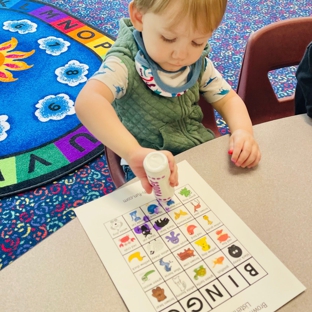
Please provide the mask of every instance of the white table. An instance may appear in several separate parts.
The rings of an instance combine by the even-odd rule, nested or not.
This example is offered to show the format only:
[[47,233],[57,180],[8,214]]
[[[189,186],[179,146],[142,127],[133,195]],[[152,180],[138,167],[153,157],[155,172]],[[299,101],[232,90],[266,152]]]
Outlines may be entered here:
[[[312,175],[312,120],[304,115],[299,115],[254,126],[255,135],[262,149],[262,160],[258,168],[252,170],[237,168],[230,162],[227,154],[228,136],[224,136],[183,153],[176,157],[178,161],[186,159],[255,233],[294,274],[307,288],[305,292],[280,309],[283,312],[306,312],[312,309],[312,201],[311,197]],[[0,291],[1,297],[0,312],[64,312],[128,311],[125,306],[78,220],[74,219],[0,272]]]

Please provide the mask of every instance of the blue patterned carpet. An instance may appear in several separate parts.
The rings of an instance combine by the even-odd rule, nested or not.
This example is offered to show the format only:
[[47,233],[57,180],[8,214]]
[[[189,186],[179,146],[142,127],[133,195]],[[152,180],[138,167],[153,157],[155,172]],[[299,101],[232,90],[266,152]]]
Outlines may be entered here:
[[[75,218],[74,208],[114,191],[114,186],[110,177],[105,158],[101,156],[82,168],[58,181],[31,191],[6,198],[1,199],[0,204],[0,269],[2,269],[42,240],[70,221]],[[210,40],[212,51],[210,56],[216,66],[235,90],[237,85],[240,67],[247,39],[251,32],[255,31],[263,26],[279,20],[295,17],[312,15],[311,0],[229,0],[227,12],[221,25]],[[120,18],[127,15],[127,8],[129,0],[110,1],[90,0],[86,1],[76,0],[69,1],[53,0],[46,0],[47,3],[52,4],[64,10],[107,33],[113,36],[117,36],[118,28],[118,22]],[[284,71],[272,73],[270,79],[279,98],[293,93],[295,82],[294,75],[295,67]],[[220,129],[222,134],[227,132],[221,119],[219,121]]]

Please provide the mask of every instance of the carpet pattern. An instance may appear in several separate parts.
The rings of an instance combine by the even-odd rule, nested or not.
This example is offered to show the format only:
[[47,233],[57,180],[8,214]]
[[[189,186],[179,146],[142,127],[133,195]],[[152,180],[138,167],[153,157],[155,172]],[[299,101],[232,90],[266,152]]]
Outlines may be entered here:
[[103,152],[103,145],[89,133],[86,128],[82,126],[75,113],[74,102],[79,92],[86,81],[99,67],[105,54],[114,41],[102,33],[55,7],[35,0],[13,2],[5,2],[5,8],[0,6],[0,49],[1,53],[0,70],[0,82],[3,87],[0,90],[2,101],[0,116],[0,197],[9,195],[43,185],[50,181],[54,181],[65,174],[73,171]]
[[[105,158],[101,156],[88,164],[59,180],[42,187],[10,197],[2,198],[0,202],[0,269],[6,266],[34,246],[43,239],[57,230],[75,217],[74,208],[113,191],[114,187],[109,174]],[[271,0],[267,1],[261,0],[229,0],[227,12],[221,26],[214,34],[210,41],[212,48],[210,56],[216,66],[235,90],[237,85],[238,77],[246,42],[251,32],[278,20],[301,16],[312,16],[311,0]],[[75,16],[81,18],[87,23],[114,37],[118,31],[118,20],[122,17],[127,15],[128,0],[110,1],[90,0],[86,1],[76,0],[69,1],[53,0],[45,0],[45,2],[53,4]],[[291,94],[294,89],[295,80],[293,75],[295,67],[282,72],[272,73],[271,81],[274,88],[279,97]],[[218,120],[222,135],[227,132],[223,120]],[[283,86],[278,86],[281,81]]]

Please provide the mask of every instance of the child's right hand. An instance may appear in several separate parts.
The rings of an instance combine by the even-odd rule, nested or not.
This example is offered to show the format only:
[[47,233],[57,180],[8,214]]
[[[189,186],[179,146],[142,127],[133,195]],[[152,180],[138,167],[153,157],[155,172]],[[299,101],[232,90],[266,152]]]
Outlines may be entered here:
[[[156,150],[140,147],[136,149],[125,159],[135,175],[141,180],[142,186],[148,194],[152,192],[152,187],[149,183],[143,166],[143,162],[147,154]],[[167,151],[160,151],[167,156],[171,173],[169,180],[172,187],[178,186],[178,169],[174,157],[171,152]]]

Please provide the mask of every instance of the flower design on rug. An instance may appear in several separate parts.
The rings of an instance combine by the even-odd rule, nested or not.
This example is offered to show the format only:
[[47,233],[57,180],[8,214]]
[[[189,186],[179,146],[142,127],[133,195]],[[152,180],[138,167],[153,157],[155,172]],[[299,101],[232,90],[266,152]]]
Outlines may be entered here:
[[28,57],[33,54],[35,50],[28,52],[12,51],[17,46],[18,42],[16,38],[11,38],[11,40],[0,44],[0,82],[12,82],[17,80],[10,71],[20,71],[28,69],[32,67],[32,65],[29,65],[23,61],[19,61],[19,59],[23,59]]
[[72,87],[76,86],[80,83],[83,83],[87,81],[87,79],[86,75],[88,74],[88,70],[89,66],[85,64],[81,64],[81,63],[75,60],[70,60],[65,66],[57,68],[54,73],[58,76],[57,79],[58,81],[64,84],[67,84]]
[[45,122],[51,120],[60,120],[64,118],[68,115],[72,115],[75,114],[74,103],[67,94],[62,93],[57,95],[51,95],[47,96],[39,101],[35,106],[38,108],[35,113],[40,121]]
[[25,19],[21,20],[19,20],[7,21],[3,23],[3,29],[12,32],[17,32],[20,34],[22,34],[33,33],[37,31],[37,24],[34,23],[29,20]]
[[7,135],[7,130],[11,129],[10,128],[10,124],[6,121],[8,120],[8,116],[6,115],[0,115],[0,141],[4,141],[6,139]]
[[66,41],[61,38],[58,38],[54,36],[48,36],[50,37],[43,38],[38,40],[40,50],[41,49],[46,50],[46,53],[55,56],[57,56],[67,51],[68,50],[68,46],[70,46],[70,43]]

